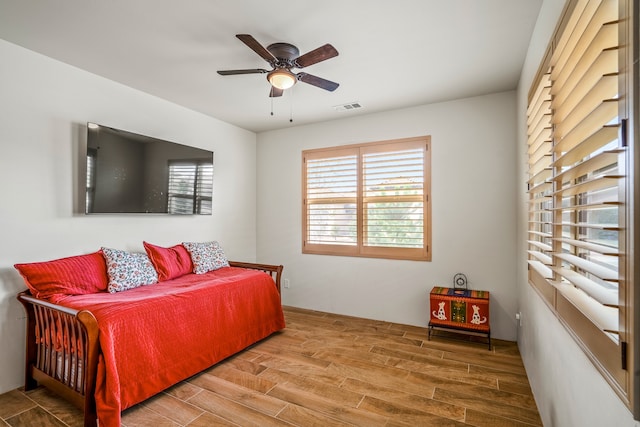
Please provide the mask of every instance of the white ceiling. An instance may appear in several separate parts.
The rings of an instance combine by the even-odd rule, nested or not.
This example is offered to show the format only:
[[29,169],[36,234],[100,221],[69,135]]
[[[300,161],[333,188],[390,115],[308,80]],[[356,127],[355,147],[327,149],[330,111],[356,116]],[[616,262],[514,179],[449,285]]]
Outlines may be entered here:
[[[64,62],[255,132],[332,119],[515,89],[542,0],[324,0],[320,1],[244,0],[0,0],[0,38]],[[288,42],[297,46],[302,54],[330,42],[340,55],[302,70],[341,84],[334,93],[303,83],[298,83],[282,97],[273,100],[273,115],[268,83],[264,74],[220,76],[215,71],[224,69],[269,68],[269,64],[234,36],[241,33],[251,34],[264,46],[274,42]],[[358,101],[364,108],[338,113],[332,106]]]

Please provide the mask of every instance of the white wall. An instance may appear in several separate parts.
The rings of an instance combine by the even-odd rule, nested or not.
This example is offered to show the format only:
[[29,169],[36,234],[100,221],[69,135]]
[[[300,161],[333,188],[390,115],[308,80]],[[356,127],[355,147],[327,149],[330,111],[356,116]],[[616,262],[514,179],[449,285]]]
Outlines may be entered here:
[[[13,263],[39,261],[91,252],[102,246],[141,251],[143,239],[162,246],[186,241],[219,240],[231,259],[254,261],[256,256],[255,134],[75,68],[0,40],[0,201],[0,393],[23,385],[25,329],[24,311],[15,298],[17,293],[26,288]],[[81,148],[85,140],[87,120],[215,151],[213,215],[176,217],[157,215],[77,215],[75,195],[80,174]]]
[[[515,246],[516,214],[513,199],[515,195],[515,91],[356,117],[258,134],[258,260],[285,264],[284,277],[290,279],[291,289],[283,289],[283,304],[325,311],[423,326],[428,324],[428,293],[434,285],[450,286],[455,273],[464,272],[469,278],[471,288],[491,291],[491,324],[493,337],[515,340]],[[307,149],[415,136],[432,135],[432,201],[433,257],[431,262],[404,261],[301,254],[301,151]]]
[[526,184],[527,177],[526,164],[526,114],[527,94],[564,5],[564,0],[544,0],[532,38],[521,76],[517,98],[518,132],[518,189],[523,189],[518,194],[517,288],[519,309],[522,313],[522,325],[519,329],[518,343],[544,426],[574,427],[627,426],[640,425],[633,421],[632,415],[599,373],[532,287],[528,284],[526,260],[527,219]]

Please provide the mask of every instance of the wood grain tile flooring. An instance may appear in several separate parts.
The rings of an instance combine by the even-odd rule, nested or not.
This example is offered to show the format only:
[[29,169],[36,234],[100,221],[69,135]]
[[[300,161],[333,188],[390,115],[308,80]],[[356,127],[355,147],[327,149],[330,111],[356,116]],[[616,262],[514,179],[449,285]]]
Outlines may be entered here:
[[[521,426],[542,425],[516,343],[494,340],[491,352],[483,342],[455,341],[438,335],[427,342],[427,330],[423,328],[285,307],[287,328],[240,353],[142,403],[123,412],[123,425],[127,427],[142,426],[345,426]],[[0,426],[82,426],[82,416],[80,411],[42,387],[26,393],[19,389],[0,395]]]

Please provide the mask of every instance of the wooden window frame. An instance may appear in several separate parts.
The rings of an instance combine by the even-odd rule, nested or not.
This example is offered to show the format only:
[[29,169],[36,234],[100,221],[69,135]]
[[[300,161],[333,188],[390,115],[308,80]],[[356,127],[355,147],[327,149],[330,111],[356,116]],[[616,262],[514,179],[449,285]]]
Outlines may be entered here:
[[[417,137],[307,150],[302,152],[302,253],[311,254],[395,259],[425,261],[431,261],[432,248],[431,239],[431,142],[430,136]],[[355,206],[356,213],[355,228],[355,243],[349,244],[310,243],[308,236],[309,231],[308,210],[312,203],[308,197],[307,166],[307,161],[332,158],[346,158],[347,156],[356,158],[356,164],[355,168],[357,176],[355,194],[337,199],[324,199],[326,203],[349,203]],[[385,196],[369,197],[365,196],[363,186],[364,176],[363,156],[378,152],[390,152],[415,149],[423,148],[422,174],[423,172],[422,190],[423,194],[419,196]],[[410,202],[419,200],[422,204],[422,247],[407,248],[380,246],[366,244],[366,205],[373,202],[398,201]]]

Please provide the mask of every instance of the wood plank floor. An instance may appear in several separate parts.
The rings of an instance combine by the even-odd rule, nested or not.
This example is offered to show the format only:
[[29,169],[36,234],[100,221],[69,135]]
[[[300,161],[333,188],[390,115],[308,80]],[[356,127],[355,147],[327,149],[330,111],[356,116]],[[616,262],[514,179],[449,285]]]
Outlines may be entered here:
[[[483,342],[456,341],[438,336],[427,341],[426,328],[356,318],[285,307],[287,328],[240,353],[140,404],[125,411],[122,418],[124,426],[270,426],[274,425],[325,426],[515,426],[542,425],[516,343],[494,340],[491,352]],[[0,425],[21,426],[82,426],[81,412],[45,389],[39,388],[26,393],[18,389],[0,396]]]

